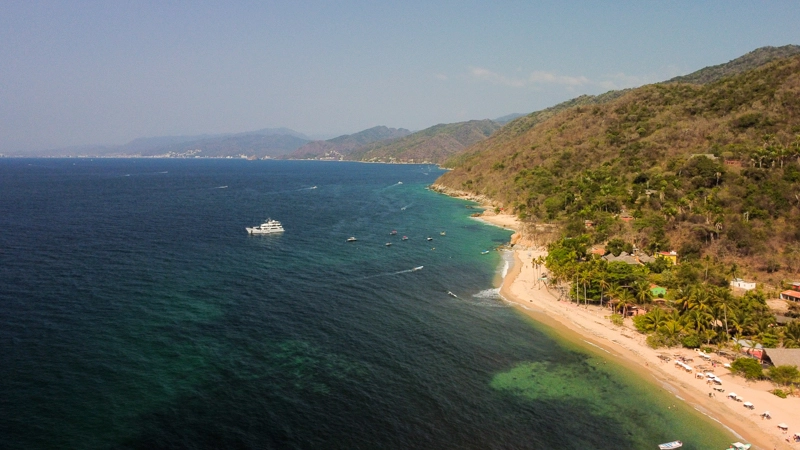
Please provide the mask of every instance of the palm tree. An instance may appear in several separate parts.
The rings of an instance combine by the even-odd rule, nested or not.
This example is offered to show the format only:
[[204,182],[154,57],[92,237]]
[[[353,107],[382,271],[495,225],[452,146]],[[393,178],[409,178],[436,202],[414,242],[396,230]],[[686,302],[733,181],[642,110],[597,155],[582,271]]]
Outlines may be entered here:
[[600,288],[601,292],[600,299],[600,303],[601,309],[603,305],[604,291],[611,289],[613,286],[613,284],[609,282],[609,276],[605,270],[601,270],[598,279],[598,284]]
[[723,313],[724,323],[727,340],[730,338],[730,333],[728,325],[728,313],[731,308],[731,304],[733,303],[733,299],[732,295],[729,290],[725,289],[716,289],[712,291],[712,297],[718,306],[719,307],[719,311]]
[[664,325],[667,322],[668,318],[667,314],[665,313],[663,309],[656,307],[645,315],[643,317],[645,331],[650,332],[656,331],[660,327]]
[[783,332],[783,347],[788,348],[800,348],[800,320],[793,320],[792,322],[788,323]]
[[618,303],[616,306],[617,309],[622,311],[623,318],[627,316],[628,309],[633,303],[633,297],[631,293],[627,289],[620,287],[617,291],[617,296]]
[[670,319],[663,324],[658,330],[659,332],[671,341],[673,341],[677,339],[683,330],[683,326],[678,320]]
[[650,290],[650,286],[648,282],[644,280],[635,283],[634,286],[635,298],[640,304],[644,304],[652,302],[652,293]]

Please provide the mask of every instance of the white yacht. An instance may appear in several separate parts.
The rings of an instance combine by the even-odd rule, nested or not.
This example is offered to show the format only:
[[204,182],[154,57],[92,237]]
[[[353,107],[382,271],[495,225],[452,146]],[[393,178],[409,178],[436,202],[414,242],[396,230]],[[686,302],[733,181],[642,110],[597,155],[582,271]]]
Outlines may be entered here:
[[267,234],[283,232],[284,229],[279,221],[268,219],[267,222],[263,223],[259,226],[255,227],[247,227],[246,229],[249,234]]

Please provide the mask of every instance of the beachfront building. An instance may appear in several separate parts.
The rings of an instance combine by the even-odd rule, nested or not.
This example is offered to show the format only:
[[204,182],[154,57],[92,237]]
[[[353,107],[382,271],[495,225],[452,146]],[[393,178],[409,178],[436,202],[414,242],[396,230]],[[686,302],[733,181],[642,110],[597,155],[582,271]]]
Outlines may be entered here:
[[742,339],[734,341],[740,348],[740,352],[744,354],[748,355],[759,360],[762,360],[764,356],[764,349],[762,344],[750,340]]
[[756,288],[756,282],[748,282],[740,278],[734,278],[730,283],[731,287],[746,290],[752,290]]
[[767,348],[769,349],[764,349],[765,357],[764,359],[776,366],[786,365],[800,367],[800,349],[774,348]]
[[787,300],[796,302],[800,302],[800,292],[793,290],[787,290],[780,293],[780,299]]

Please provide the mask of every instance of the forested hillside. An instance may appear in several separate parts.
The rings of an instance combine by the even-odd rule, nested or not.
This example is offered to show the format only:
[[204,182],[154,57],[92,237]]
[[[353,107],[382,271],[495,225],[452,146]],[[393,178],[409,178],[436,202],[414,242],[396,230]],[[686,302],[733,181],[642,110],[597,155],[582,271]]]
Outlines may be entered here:
[[611,92],[603,101],[575,99],[571,104],[540,112],[512,121],[491,137],[467,150],[462,158],[449,160],[456,167],[436,182],[444,186],[487,196],[506,206],[528,221],[558,223],[567,236],[588,233],[592,242],[603,243],[615,237],[648,251],[675,250],[686,260],[708,256],[740,263],[752,270],[778,275],[800,272],[800,92],[800,57],[795,56],[727,77],[717,73],[718,80],[702,85],[675,82],[651,85],[624,92]]
[[350,154],[348,159],[354,160],[376,162],[419,162],[442,163],[449,157],[473,145],[486,139],[501,127],[498,123],[489,120],[475,120],[450,124],[440,124],[395,140],[378,142],[358,149]]
[[377,126],[354,134],[344,135],[324,141],[313,141],[306,144],[285,156],[285,158],[294,159],[330,159],[339,160],[344,159],[354,151],[359,148],[377,142],[399,138],[409,135],[411,131],[401,128],[391,128],[384,126]]

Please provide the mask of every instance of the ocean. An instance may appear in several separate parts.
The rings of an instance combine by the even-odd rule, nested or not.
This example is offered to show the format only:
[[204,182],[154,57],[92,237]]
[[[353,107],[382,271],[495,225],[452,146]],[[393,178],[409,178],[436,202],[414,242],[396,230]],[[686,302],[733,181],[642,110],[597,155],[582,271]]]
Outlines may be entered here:
[[[128,159],[0,159],[0,447],[9,449],[226,448],[249,449],[513,449],[656,449],[658,443],[681,439],[685,449],[725,448],[733,435],[663,389],[609,361],[602,352],[568,342],[500,299],[497,284],[508,258],[494,248],[508,241],[511,232],[474,221],[475,205],[426,190],[443,171],[434,166],[287,161]],[[285,233],[251,237],[244,229],[269,219],[281,220]]]

